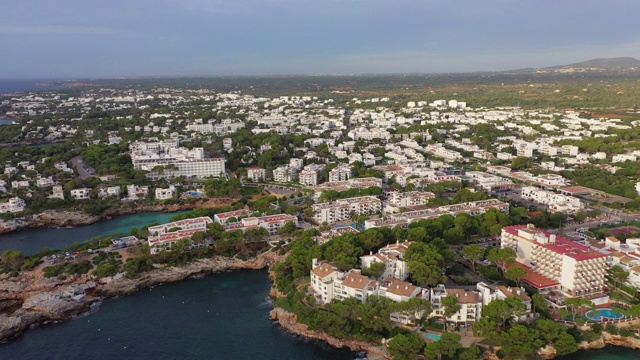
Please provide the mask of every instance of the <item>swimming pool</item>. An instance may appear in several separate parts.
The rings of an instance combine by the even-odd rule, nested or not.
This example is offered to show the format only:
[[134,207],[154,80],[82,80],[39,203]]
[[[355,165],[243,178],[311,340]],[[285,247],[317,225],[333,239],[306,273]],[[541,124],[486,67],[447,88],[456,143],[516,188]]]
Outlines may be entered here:
[[425,336],[428,338],[432,339],[436,341],[440,341],[441,337],[441,335],[432,333],[425,333]]
[[597,310],[593,310],[586,313],[586,316],[590,319],[596,321],[608,320],[613,319],[620,319],[624,317],[624,315],[614,310],[610,309],[599,309]]

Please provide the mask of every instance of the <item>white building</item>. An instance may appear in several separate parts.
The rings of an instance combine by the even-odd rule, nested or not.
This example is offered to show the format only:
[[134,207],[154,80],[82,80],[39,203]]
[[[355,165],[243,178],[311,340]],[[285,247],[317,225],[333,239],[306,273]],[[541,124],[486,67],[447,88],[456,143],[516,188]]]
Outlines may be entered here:
[[62,186],[60,185],[54,185],[52,189],[52,194],[47,197],[50,198],[54,198],[62,200],[64,200],[64,191]]
[[48,177],[38,177],[36,180],[36,186],[41,188],[55,185],[55,182],[54,182],[52,177],[50,176]]
[[405,281],[409,275],[407,262],[404,259],[404,255],[408,249],[412,242],[401,242],[403,243],[390,244],[378,250],[376,254],[371,254],[360,257],[362,268],[369,267],[376,262],[383,263],[386,265],[385,270],[381,277],[381,278],[394,277]]
[[346,164],[339,164],[338,166],[333,169],[329,172],[329,180],[327,181],[333,182],[340,181],[344,181],[348,180],[351,176],[351,172],[352,170],[350,165]]
[[547,205],[552,212],[560,212],[568,214],[571,214],[576,212],[583,208],[583,204],[578,198],[549,191],[540,189],[532,186],[523,186],[521,190],[521,198],[529,200],[541,204]]
[[266,178],[266,170],[263,168],[255,167],[251,167],[246,169],[247,171],[247,177],[250,181],[255,182],[261,182],[265,180]]
[[388,201],[389,205],[396,207],[404,207],[419,206],[428,204],[429,200],[435,197],[435,194],[429,192],[413,191],[408,192],[394,192],[388,195]]
[[189,239],[197,232],[206,232],[208,225],[214,221],[209,217],[200,217],[196,218],[186,219],[150,227],[148,229],[149,236],[148,241],[152,254],[156,254],[163,250],[170,250],[173,244],[182,239]]
[[24,200],[17,197],[13,197],[15,198],[10,198],[7,202],[1,203],[0,204],[0,213],[12,213],[24,211],[26,207],[26,204]]
[[82,188],[78,189],[74,189],[70,191],[70,195],[73,199],[78,200],[85,200],[90,198],[90,189],[88,188]]
[[501,247],[511,247],[516,251],[517,259],[516,265],[524,268],[528,274],[524,281],[541,291],[559,290],[568,296],[573,296],[593,298],[604,297],[603,290],[605,283],[605,274],[608,267],[607,260],[607,255],[565,238],[534,227],[532,224],[505,227],[502,231],[501,238]]
[[325,165],[310,164],[306,166],[299,174],[299,182],[301,185],[312,186],[318,185],[320,171],[324,170]]
[[145,198],[148,194],[149,188],[150,187],[146,186],[127,185],[127,193],[128,199],[132,200],[136,200],[140,198]]
[[226,231],[240,230],[244,232],[251,229],[265,228],[270,235],[276,235],[279,229],[286,225],[288,223],[293,223],[297,228],[298,224],[298,220],[296,216],[285,214],[278,214],[276,215],[271,215],[256,217],[251,217],[243,218],[236,222],[226,222],[224,225]]
[[338,200],[334,202],[315,204],[311,207],[314,211],[314,219],[317,223],[321,224],[325,222],[329,224],[345,220],[350,219],[352,212],[356,215],[370,215],[382,210],[382,204],[381,200],[374,196],[363,196],[361,197],[357,197]]
[[155,198],[158,200],[165,200],[174,198],[176,194],[176,190],[175,186],[172,185],[168,187],[170,188],[156,188],[155,191]]
[[203,148],[194,148],[190,150],[185,148],[178,147],[178,140],[164,140],[156,142],[132,142],[130,146],[132,163],[135,170],[143,170],[151,172],[147,175],[153,178],[167,178],[181,176],[188,178],[225,177],[225,160],[222,158],[205,158]]
[[98,191],[98,195],[101,199],[102,198],[110,196],[114,196],[119,197],[121,192],[121,188],[118,186],[111,186],[109,187],[104,187],[99,189]]
[[443,319],[445,309],[442,305],[442,298],[449,296],[454,296],[460,306],[460,310],[455,313],[451,316],[447,318],[447,322],[453,322],[457,324],[466,324],[477,321],[480,319],[482,311],[483,301],[480,292],[471,290],[457,289],[447,288],[443,285],[439,285],[430,289],[429,297],[433,306],[433,311],[431,316]]
[[293,169],[288,166],[284,165],[277,168],[273,170],[273,180],[276,182],[292,182],[293,177],[295,173]]

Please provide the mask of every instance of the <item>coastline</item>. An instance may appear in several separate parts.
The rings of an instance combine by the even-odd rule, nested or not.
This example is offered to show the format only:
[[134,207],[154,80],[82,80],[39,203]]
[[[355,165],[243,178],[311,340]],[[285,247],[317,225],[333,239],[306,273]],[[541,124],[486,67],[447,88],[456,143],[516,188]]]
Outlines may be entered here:
[[393,358],[387,353],[385,345],[368,342],[355,340],[343,340],[328,335],[321,331],[309,330],[307,325],[299,323],[297,321],[296,315],[276,306],[270,313],[270,317],[286,330],[291,333],[307,338],[325,341],[334,348],[348,348],[352,351],[357,352],[366,352],[368,360],[385,360]]
[[80,211],[66,210],[47,210],[41,213],[18,218],[10,220],[0,220],[0,234],[18,231],[25,229],[48,227],[73,227],[89,225],[105,219],[109,219],[113,217],[133,214],[141,212],[175,212],[187,210],[191,210],[203,204],[200,201],[195,203],[187,204],[163,205],[164,204],[152,205],[123,206],[108,209],[101,214],[95,216],[89,215]]
[[[158,267],[133,279],[128,279],[121,273],[111,277],[94,280],[92,275],[70,276],[63,280],[39,276],[33,272],[22,274],[16,278],[0,280],[0,338],[1,342],[20,335],[27,329],[44,323],[65,321],[92,310],[92,307],[104,300],[119,296],[128,295],[157,284],[179,281],[194,276],[223,271],[238,270],[257,270],[264,269],[277,262],[280,256],[273,252],[269,251],[247,260],[241,260],[233,258],[216,257],[209,259],[201,259],[182,267]],[[73,295],[80,288],[87,291],[80,298]]]

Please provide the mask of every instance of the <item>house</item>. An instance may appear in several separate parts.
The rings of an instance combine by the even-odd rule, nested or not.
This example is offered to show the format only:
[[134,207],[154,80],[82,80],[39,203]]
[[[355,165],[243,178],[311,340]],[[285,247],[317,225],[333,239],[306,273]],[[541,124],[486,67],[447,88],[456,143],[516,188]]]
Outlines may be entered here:
[[412,298],[418,297],[423,293],[423,289],[408,282],[392,277],[384,278],[380,285],[378,295],[380,296],[389,298],[391,300],[398,302],[407,301]]
[[54,185],[52,189],[52,194],[47,197],[50,198],[55,198],[59,199],[64,200],[64,191],[62,186],[60,185]]
[[168,187],[170,188],[156,188],[155,191],[155,198],[158,200],[165,200],[173,198],[176,196],[176,190],[175,186],[172,185]]
[[107,197],[111,196],[118,197],[120,196],[121,190],[120,186],[112,186],[108,187],[104,187],[99,189],[98,192],[98,196],[101,198]]
[[70,191],[70,193],[71,197],[75,200],[85,200],[90,199],[90,190],[92,189],[86,188],[81,188],[79,189],[74,189]]
[[26,207],[26,204],[24,200],[18,197],[13,197],[15,198],[10,198],[7,202],[1,203],[0,204],[0,213],[12,213],[24,211]]

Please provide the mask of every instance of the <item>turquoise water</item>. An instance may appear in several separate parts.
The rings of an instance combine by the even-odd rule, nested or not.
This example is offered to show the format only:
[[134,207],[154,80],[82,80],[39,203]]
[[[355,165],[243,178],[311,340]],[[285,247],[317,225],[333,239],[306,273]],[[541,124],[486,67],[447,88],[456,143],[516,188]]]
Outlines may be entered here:
[[22,251],[26,254],[32,254],[45,247],[53,249],[60,249],[77,242],[81,242],[89,239],[95,236],[107,235],[119,232],[128,234],[133,227],[140,228],[150,223],[156,222],[161,223],[168,222],[170,218],[179,213],[146,212],[136,214],[119,216],[108,220],[104,220],[91,225],[72,228],[45,228],[29,229],[6,234],[0,234],[0,253],[9,249],[13,249]]
[[608,346],[598,350],[591,350],[581,351],[565,356],[557,357],[556,360],[627,360],[640,359],[640,350],[636,350],[612,346]]
[[18,338],[0,346],[0,359],[122,360],[133,359],[171,360],[178,359],[219,359],[223,360],[240,359],[278,360],[282,359],[339,360],[354,359],[357,355],[349,351],[334,349],[324,343],[309,340],[289,334],[267,317],[273,305],[267,296],[271,284],[266,271],[242,271],[214,274],[201,278],[157,286],[123,298],[107,301],[95,313],[60,324],[44,325],[28,331]]
[[12,124],[12,121],[14,120],[8,119],[0,118],[0,125],[8,125]]
[[588,318],[596,321],[600,321],[604,319],[619,319],[624,317],[624,315],[618,312],[611,309],[596,309],[598,310],[593,310],[588,312],[585,314]]
[[441,339],[441,335],[437,334],[429,333],[425,333],[425,336],[428,338],[432,339],[436,341],[440,341]]

